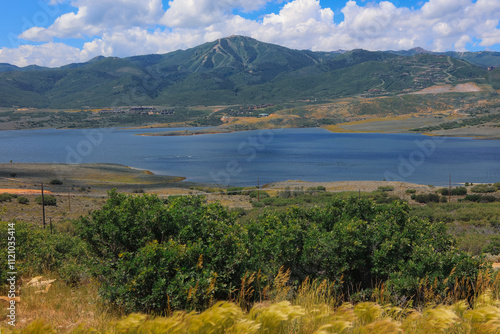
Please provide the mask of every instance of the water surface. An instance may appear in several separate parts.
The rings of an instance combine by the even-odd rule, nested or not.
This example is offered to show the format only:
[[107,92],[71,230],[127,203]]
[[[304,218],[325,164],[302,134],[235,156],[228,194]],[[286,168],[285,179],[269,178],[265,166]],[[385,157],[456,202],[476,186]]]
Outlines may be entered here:
[[172,129],[85,129],[58,130],[54,129],[6,131],[0,132],[0,162],[47,162],[70,163],[115,163],[150,170],[158,174],[184,176],[189,181],[238,185],[256,185],[258,177],[261,183],[289,180],[322,181],[366,180],[396,180],[423,184],[446,185],[451,173],[453,183],[469,182],[480,183],[500,182],[500,140],[475,140],[471,138],[429,137],[416,134],[339,134],[316,128],[245,131],[225,134],[213,134],[189,136],[136,136],[141,133],[182,130],[186,128]]

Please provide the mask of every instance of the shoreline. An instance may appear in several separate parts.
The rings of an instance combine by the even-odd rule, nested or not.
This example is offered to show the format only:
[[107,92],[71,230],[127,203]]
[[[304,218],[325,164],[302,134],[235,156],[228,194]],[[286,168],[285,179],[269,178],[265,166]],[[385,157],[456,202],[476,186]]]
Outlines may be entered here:
[[[0,193],[6,189],[15,189],[28,192],[38,192],[37,188],[42,181],[47,192],[63,192],[71,188],[76,188],[81,186],[90,187],[96,191],[109,190],[115,187],[123,190],[148,189],[152,191],[173,188],[189,189],[194,186],[205,187],[215,187],[223,189],[234,185],[221,185],[210,183],[192,182],[183,176],[175,176],[156,174],[149,170],[120,164],[101,163],[68,164],[60,163],[0,163]],[[424,183],[407,182],[403,181],[367,180],[312,181],[302,180],[272,181],[261,185],[261,189],[273,189],[289,187],[309,187],[321,185],[331,187],[340,191],[347,190],[342,188],[360,188],[362,192],[367,184],[376,185],[394,185],[400,187],[413,187],[436,188],[449,186],[447,184],[430,186]],[[62,181],[63,185],[50,184],[50,181],[56,179]],[[454,182],[453,186],[463,185],[466,181]],[[245,188],[254,188],[254,184],[241,186]],[[8,173],[16,173],[14,177],[8,175]]]

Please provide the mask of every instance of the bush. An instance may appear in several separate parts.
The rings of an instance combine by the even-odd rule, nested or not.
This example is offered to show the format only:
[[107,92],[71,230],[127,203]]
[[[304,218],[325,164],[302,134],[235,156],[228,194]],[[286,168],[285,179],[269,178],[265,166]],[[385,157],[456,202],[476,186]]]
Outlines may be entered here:
[[440,201],[440,196],[436,194],[421,194],[417,195],[414,195],[416,196],[411,198],[420,203],[427,203],[432,202],[439,203]]
[[392,186],[379,186],[378,189],[380,191],[393,191],[394,189],[394,187]]
[[326,190],[327,189],[323,186],[318,186],[316,187],[310,187],[306,189],[306,193],[311,194],[313,194],[319,192],[325,192]]
[[23,204],[27,204],[29,203],[29,199],[28,198],[24,196],[19,196],[21,197],[18,197],[17,201],[19,202],[17,203]]
[[14,196],[10,194],[6,193],[2,193],[1,195],[0,193],[0,203],[3,202],[8,201],[10,202]]
[[465,196],[464,200],[467,201],[476,202],[480,202],[482,196],[477,194],[473,194]]
[[488,193],[495,192],[496,190],[496,188],[482,184],[481,185],[477,185],[471,188],[471,191],[475,193]]
[[497,255],[500,254],[500,236],[498,235],[492,235],[488,243],[484,246],[483,251],[484,253],[488,253],[493,255]]
[[404,192],[407,194],[415,194],[416,192],[416,190],[414,189],[408,189]]
[[[111,190],[108,200],[101,210],[94,211],[90,216],[81,218],[76,222],[81,236],[86,241],[99,259],[95,265],[95,273],[104,280],[102,293],[107,299],[128,310],[155,311],[160,312],[170,307],[174,309],[200,309],[208,306],[211,300],[225,299],[234,287],[239,285],[245,272],[242,261],[247,249],[242,225],[234,223],[234,216],[219,204],[204,204],[202,197],[169,197],[167,205],[155,195],[127,196]],[[213,289],[207,292],[212,285]]]
[[498,199],[494,196],[490,195],[484,195],[483,197],[482,195],[480,202],[484,203],[488,203],[496,201]]
[[58,179],[54,179],[50,181],[49,184],[54,185],[61,185],[64,183],[60,180]]
[[244,188],[245,187],[228,187],[226,191],[227,195],[241,195]]
[[[389,291],[400,297],[419,296],[419,282],[425,279],[431,281],[453,275],[448,281],[433,289],[445,294],[456,280],[474,278],[480,267],[480,261],[457,251],[444,223],[427,221],[410,216],[408,204],[400,202],[376,206],[372,200],[352,198],[346,200],[334,199],[324,207],[303,208],[291,207],[285,210],[269,210],[243,224],[238,222],[233,214],[218,204],[204,204],[202,197],[184,197],[172,198],[165,204],[156,195],[128,196],[112,191],[102,209],[78,220],[77,229],[97,258],[93,268],[102,281],[102,297],[126,310],[159,313],[167,310],[191,309],[202,310],[218,300],[244,293],[247,301],[252,302],[260,299],[263,288],[269,285],[278,272],[289,269],[292,275],[286,285],[298,285],[308,277],[312,279],[325,279],[338,283],[339,294],[349,293],[353,286],[362,291],[370,291],[377,282],[386,282]],[[67,276],[72,278],[77,270],[68,264]],[[269,200],[287,201],[282,198],[265,198]],[[247,282],[240,292],[241,282]]]
[[264,191],[259,191],[255,190],[249,193],[250,198],[255,198],[259,197],[261,199],[265,198],[270,197],[268,193]]
[[377,204],[391,203],[395,201],[399,201],[400,199],[399,197],[395,196],[390,196],[385,192],[374,192],[375,194],[374,199]]
[[[457,187],[451,189],[451,195],[453,196],[457,196],[466,195],[467,193],[467,189],[464,187]],[[449,189],[450,188],[442,188],[438,191],[441,195],[446,196],[448,196],[450,192]]]
[[[8,235],[8,229],[14,226],[15,230],[16,246],[16,266],[19,276],[31,277],[44,274],[48,271],[58,273],[64,282],[75,284],[90,277],[88,269],[88,264],[86,262],[90,255],[85,244],[80,238],[65,234],[51,234],[48,229],[42,229],[34,227],[33,224],[21,222],[5,223],[7,222],[0,222],[0,235],[4,236]],[[0,268],[7,268],[7,238],[0,238]],[[5,281],[6,271],[0,269],[0,280]],[[69,269],[68,267],[71,262],[73,265],[71,278],[65,274],[69,274]],[[0,286],[0,294],[2,294],[2,286]]]
[[42,204],[42,196],[39,196],[35,198],[35,202],[40,205],[44,204],[48,206],[56,206],[57,204],[57,198],[51,195],[44,195],[44,199]]
[[463,199],[467,201],[476,202],[487,203],[496,201],[497,199],[496,197],[491,195],[487,195],[471,194],[472,195],[468,195]]

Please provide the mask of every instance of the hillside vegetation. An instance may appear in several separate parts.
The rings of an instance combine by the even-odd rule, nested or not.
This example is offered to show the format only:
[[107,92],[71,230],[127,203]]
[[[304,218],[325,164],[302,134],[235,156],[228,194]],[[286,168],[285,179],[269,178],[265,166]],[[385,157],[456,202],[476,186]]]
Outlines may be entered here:
[[[487,70],[482,67],[486,61],[496,63],[496,53],[461,56],[454,54],[371,52],[363,50],[355,50],[344,53],[301,51],[261,42],[251,38],[240,36],[232,36],[185,50],[181,50],[161,55],[148,55],[125,58],[107,57],[97,57],[86,63],[72,64],[58,68],[48,68],[34,67],[20,68],[7,64],[0,66],[0,106],[9,107],[63,108],[106,107],[129,105],[208,105],[258,103],[273,103],[301,99],[328,99],[361,94],[382,95],[414,91],[437,84],[456,84],[462,82],[472,82],[490,84]],[[470,63],[477,59],[480,67]]]
[[[441,208],[431,207],[427,210],[415,209],[398,199],[381,195],[393,191],[392,187],[382,187],[374,200],[361,196],[334,196],[321,186],[304,192],[286,190],[277,197],[262,196],[267,208],[248,213],[244,210],[229,210],[216,203],[208,204],[201,196],[172,196],[164,200],[155,195],[127,195],[112,191],[102,207],[76,220],[55,227],[55,234],[23,222],[1,223],[2,235],[13,223],[16,229],[17,269],[23,279],[41,274],[58,278],[57,284],[45,296],[23,285],[21,291],[20,316],[31,314],[32,323],[22,325],[21,333],[55,333],[52,323],[58,324],[57,332],[86,333],[93,327],[96,333],[157,333],[168,331],[175,333],[280,333],[356,333],[360,332],[383,333],[421,333],[449,330],[458,333],[487,333],[499,330],[500,313],[497,307],[500,278],[483,258],[459,250],[455,238],[449,233],[448,220],[468,213],[467,222],[490,213],[491,228],[497,228],[495,206],[454,203]],[[495,186],[472,186],[473,193],[497,190]],[[498,240],[492,238],[488,250],[499,254]],[[85,315],[79,327],[74,314],[76,306]],[[452,196],[464,196],[462,189],[456,188]],[[0,267],[6,268],[6,256],[1,256]],[[6,251],[6,240],[0,240],[1,251]],[[231,194],[242,189],[227,189]],[[278,203],[279,198],[285,201],[285,207]],[[0,271],[3,282],[7,273]],[[447,189],[437,191],[443,195]]]

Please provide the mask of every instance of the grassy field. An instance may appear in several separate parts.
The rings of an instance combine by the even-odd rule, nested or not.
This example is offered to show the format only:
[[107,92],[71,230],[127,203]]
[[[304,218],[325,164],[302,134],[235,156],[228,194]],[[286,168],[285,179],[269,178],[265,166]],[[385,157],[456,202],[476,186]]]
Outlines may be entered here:
[[[173,313],[166,309],[163,315],[128,314],[103,302],[99,296],[100,284],[89,276],[76,285],[66,284],[58,273],[49,270],[22,277],[19,293],[21,300],[18,304],[19,320],[15,333],[258,333],[433,333],[438,332],[461,333],[500,333],[500,273],[483,272],[473,288],[474,301],[464,300],[460,281],[456,283],[456,294],[439,295],[432,287],[440,282],[420,282],[423,304],[415,305],[411,299],[395,303],[390,301],[382,283],[368,295],[356,293],[355,285],[349,297],[339,294],[335,282],[307,280],[298,286],[287,284],[290,273],[284,270],[279,273],[260,303],[248,305],[245,294],[229,295],[225,301],[213,301],[213,306],[202,312],[181,311]],[[121,192],[139,195],[143,192],[159,194],[163,198],[173,195],[202,194],[208,202],[218,202],[229,208],[231,213],[239,216],[242,225],[270,212],[285,212],[295,207],[311,208],[323,207],[336,198],[362,197],[385,203],[400,198],[411,203],[411,216],[446,223],[448,232],[457,238],[456,248],[478,256],[490,251],[485,260],[500,263],[500,241],[498,237],[500,210],[500,185],[469,185],[465,187],[468,195],[492,196],[495,201],[490,203],[464,201],[466,195],[453,195],[448,203],[420,203],[412,198],[413,195],[439,194],[443,190],[426,185],[379,181],[335,182],[326,183],[290,181],[264,185],[259,193],[260,201],[256,197],[255,188],[217,188],[200,184],[188,184],[175,177],[156,176],[149,172],[116,165],[0,164],[0,193],[18,190],[17,196],[0,203],[0,218],[4,221],[25,221],[41,226],[41,207],[35,200],[39,193],[22,193],[28,190],[38,191],[41,181],[57,200],[57,206],[46,206],[47,223],[51,220],[55,234],[74,235],[76,230],[71,221],[103,207],[108,187],[116,187]],[[48,289],[30,287],[29,283],[35,275],[43,275],[42,280],[55,280]],[[252,294],[250,283],[242,279],[242,290]],[[22,195],[30,200],[26,205],[17,201]],[[3,333],[10,333],[11,328],[1,323]],[[0,318],[4,319],[7,314],[3,308]],[[63,184],[49,184],[57,179]],[[0,305],[6,302],[0,299]]]
[[0,326],[2,333],[42,334],[57,333],[142,333],[146,334],[163,333],[294,333],[312,334],[341,333],[413,333],[417,334],[438,333],[498,333],[500,329],[500,311],[497,287],[500,273],[493,277],[484,277],[480,289],[481,293],[472,306],[466,300],[456,300],[449,303],[431,303],[421,308],[413,308],[410,303],[403,305],[392,305],[383,299],[383,286],[373,294],[374,302],[343,303],[332,291],[332,285],[326,281],[306,281],[299,288],[293,298],[288,297],[291,288],[285,285],[287,272],[283,272],[276,276],[273,297],[268,301],[257,304],[248,311],[244,306],[244,295],[232,300],[215,302],[212,307],[202,312],[177,312],[161,316],[155,316],[137,313],[126,315],[108,308],[99,301],[95,284],[71,288],[56,282],[48,293],[37,293],[36,289],[23,286],[23,300],[18,311],[24,315],[23,324],[14,330],[2,324]]

